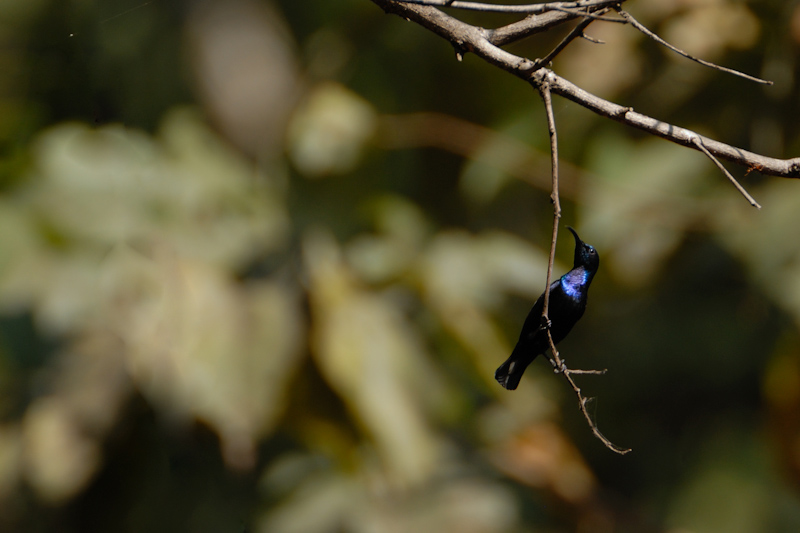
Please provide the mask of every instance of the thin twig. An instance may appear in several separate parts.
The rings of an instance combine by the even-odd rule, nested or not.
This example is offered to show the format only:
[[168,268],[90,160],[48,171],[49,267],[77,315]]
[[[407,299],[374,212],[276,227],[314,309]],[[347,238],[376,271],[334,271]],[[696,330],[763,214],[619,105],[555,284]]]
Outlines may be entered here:
[[556,373],[562,374],[574,391],[578,400],[579,408],[591,430],[595,437],[599,440],[609,449],[623,456],[633,450],[629,448],[623,448],[613,443],[599,431],[596,423],[587,410],[586,405],[592,398],[583,396],[581,389],[577,385],[572,377],[572,374],[578,374],[583,375],[587,374],[602,375],[606,373],[606,370],[575,370],[567,368],[565,362],[560,357],[549,329],[547,331],[550,348]]
[[577,17],[580,16],[580,17],[589,18],[596,20],[614,23],[624,24],[628,23],[623,19],[619,18],[605,17],[601,15],[597,15],[592,12],[585,10],[581,10],[570,8],[566,8],[554,7],[553,10],[571,14]]
[[[576,38],[585,37],[584,30],[595,20],[589,17],[585,17],[574,29],[549,53],[543,58],[536,60],[535,64],[537,69],[548,64]],[[604,14],[608,8],[600,10],[599,14]]]
[[631,451],[614,444],[602,434],[586,408],[587,398],[583,396],[581,390],[572,378],[572,374],[604,374],[605,370],[601,371],[593,370],[569,370],[560,356],[553,341],[548,313],[549,309],[550,290],[561,211],[559,196],[558,148],[557,133],[553,110],[549,80],[545,78],[538,88],[544,103],[550,140],[552,189],[551,196],[554,210],[552,239],[548,263],[547,282],[544,294],[542,321],[546,330],[552,356],[552,361],[557,373],[563,374],[578,398],[579,407],[587,422],[592,432],[606,447],[615,452],[623,455]]
[[586,375],[604,375],[607,373],[607,369],[599,370],[591,370],[575,369],[571,369],[565,368],[564,371],[569,374]]
[[[547,117],[547,121],[550,140],[552,178],[551,201],[553,205],[554,218],[550,252],[546,280],[542,318],[545,323],[549,322],[549,309],[550,287],[552,280],[552,276],[561,210],[559,195],[558,178],[558,153],[557,132],[553,113],[551,96],[548,82],[546,80],[539,86],[539,91],[544,103]],[[548,327],[548,336],[550,327]],[[561,367],[560,361],[557,361]]]
[[597,44],[607,44],[603,40],[591,37],[591,36],[585,34],[585,33],[580,36],[580,37],[592,43]]
[[739,71],[718,65],[693,56],[669,43],[647,28],[627,12],[623,10],[618,6],[612,7],[629,23],[635,28],[645,35],[676,53],[686,58],[710,68],[731,74],[758,83],[768,85],[773,85],[772,81],[766,80],[749,75]]
[[616,445],[603,435],[599,430],[595,422],[587,410],[586,405],[591,398],[585,397],[582,395],[581,390],[574,381],[570,374],[577,372],[568,370],[564,372],[565,377],[572,387],[578,397],[580,410],[584,416],[591,429],[592,433],[609,449],[623,456],[633,450],[629,448],[623,448]]
[[716,164],[716,166],[720,169],[739,192],[747,199],[750,204],[760,210],[761,206],[744,188],[726,168],[721,164],[717,158],[706,149],[699,135],[692,138],[692,140],[694,145]]
[[[560,11],[550,11],[550,12],[539,14],[535,16],[528,16],[518,21],[493,29],[487,29],[487,39],[496,46],[502,46],[539,33],[547,31],[562,23],[578,18],[584,18],[579,14],[567,13]],[[601,5],[585,9],[599,11],[607,8]],[[621,3],[626,0],[620,0]]]
[[[553,11],[575,10],[600,6],[609,6],[619,3],[619,0],[587,0],[567,2],[555,2],[515,5],[492,4],[459,0],[450,1],[444,0],[394,0],[401,3],[439,7],[447,7],[464,10],[487,12],[533,14],[538,14]],[[583,13],[576,13],[583,16]]]

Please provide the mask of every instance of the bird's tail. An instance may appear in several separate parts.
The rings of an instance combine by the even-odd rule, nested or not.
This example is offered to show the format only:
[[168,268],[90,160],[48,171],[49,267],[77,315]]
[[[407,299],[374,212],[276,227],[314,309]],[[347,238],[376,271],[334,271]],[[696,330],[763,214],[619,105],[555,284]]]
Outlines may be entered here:
[[522,376],[528,365],[533,361],[532,357],[527,357],[521,356],[518,352],[518,348],[515,348],[511,355],[495,372],[495,378],[501,386],[509,390],[515,390],[518,386]]

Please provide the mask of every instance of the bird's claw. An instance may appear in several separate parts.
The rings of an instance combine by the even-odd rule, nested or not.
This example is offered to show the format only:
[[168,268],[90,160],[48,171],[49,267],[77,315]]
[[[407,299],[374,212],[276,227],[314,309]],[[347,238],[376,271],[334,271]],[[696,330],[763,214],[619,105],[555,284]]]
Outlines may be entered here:
[[566,365],[566,361],[561,358],[559,363],[554,357],[547,357],[554,369],[554,373],[557,374],[565,373],[568,369]]

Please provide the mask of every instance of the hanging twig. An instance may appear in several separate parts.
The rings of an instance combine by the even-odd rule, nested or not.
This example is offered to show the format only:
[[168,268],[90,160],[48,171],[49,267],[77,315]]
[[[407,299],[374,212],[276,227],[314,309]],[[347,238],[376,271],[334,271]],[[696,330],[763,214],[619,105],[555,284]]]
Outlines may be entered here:
[[696,135],[692,139],[693,144],[708,157],[714,162],[716,166],[720,169],[739,192],[749,201],[751,205],[760,210],[761,206],[744,188],[726,168],[721,164],[717,158],[706,149],[700,137]]
[[[544,296],[542,319],[550,337],[549,313],[550,286],[552,282],[552,276],[561,211],[558,182],[558,152],[557,133],[552,108],[552,104],[549,86],[546,80],[540,85],[539,90],[545,105],[550,142],[551,154],[551,199],[554,214],[552,235]],[[554,352],[554,357],[558,368],[562,368],[562,363]]]
[[559,174],[558,167],[559,161],[558,152],[557,131],[553,111],[549,80],[545,78],[539,85],[539,91],[544,103],[550,140],[551,158],[551,177],[552,185],[551,198],[553,205],[553,227],[548,266],[542,318],[542,327],[546,329],[553,362],[556,372],[563,375],[577,396],[579,407],[592,432],[606,447],[615,452],[624,455],[632,450],[621,448],[613,443],[602,434],[586,408],[586,404],[591,399],[584,396],[572,377],[572,374],[592,374],[599,375],[604,374],[607,370],[572,370],[567,367],[565,362],[559,355],[552,337],[548,312],[549,312],[550,289],[552,278],[559,224],[561,216],[561,209],[559,195]]
[[[544,57],[535,61],[535,68],[537,69],[547,65],[576,38],[582,37],[586,38],[583,32],[595,19],[586,16],[551,52]],[[602,15],[608,9],[604,9],[598,12]],[[593,42],[598,43],[598,41],[591,39],[587,39]]]
[[617,6],[612,7],[629,23],[635,28],[645,35],[676,53],[684,57],[707,67],[734,75],[758,83],[768,85],[773,85],[772,81],[766,80],[749,75],[736,70],[721,66],[693,56],[669,43],[643,25],[631,15]]

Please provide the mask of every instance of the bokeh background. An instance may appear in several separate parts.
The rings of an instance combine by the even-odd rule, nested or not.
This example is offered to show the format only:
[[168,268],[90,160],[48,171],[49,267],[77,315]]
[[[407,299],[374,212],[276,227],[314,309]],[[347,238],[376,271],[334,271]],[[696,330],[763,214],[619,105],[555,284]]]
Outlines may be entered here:
[[[548,142],[541,102],[530,86],[468,55],[459,63],[450,45],[413,23],[386,14],[368,0],[217,0],[3,0],[0,4],[0,531],[19,532],[375,532],[795,532],[800,522],[800,183],[730,167],[764,207],[755,211],[703,155],[644,135],[555,98],[561,148],[564,218],[602,255],[587,314],[560,348],[571,367],[610,369],[606,376],[579,379],[601,431],[632,453],[618,457],[594,439],[577,409],[573,393],[543,359],[533,363],[517,392],[502,390],[492,372],[506,357],[532,302],[544,288],[551,219]],[[800,156],[798,80],[800,6],[784,0],[636,0],[625,5],[640,20],[692,54],[776,81],[764,87],[696,65],[657,46],[630,27],[595,22],[587,33],[607,43],[576,42],[554,62],[555,71],[600,96],[737,146],[779,158]],[[568,31],[569,25],[509,47],[514,53],[540,58]],[[491,28],[512,20],[502,15],[460,14],[465,20]],[[572,239],[562,231],[556,274],[570,267]]]

